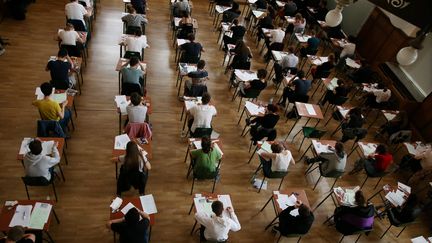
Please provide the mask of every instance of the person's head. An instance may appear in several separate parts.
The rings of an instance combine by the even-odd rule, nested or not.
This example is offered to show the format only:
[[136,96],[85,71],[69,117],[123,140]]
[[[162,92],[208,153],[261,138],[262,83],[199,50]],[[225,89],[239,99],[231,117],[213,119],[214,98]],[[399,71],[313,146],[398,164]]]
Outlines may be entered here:
[[141,28],[138,28],[134,31],[134,35],[138,37],[140,37],[142,35],[142,31]]
[[316,34],[316,31],[314,30],[313,29],[310,33],[310,34],[313,38]]
[[68,54],[67,50],[63,48],[61,48],[58,52],[57,56],[60,58],[65,58]]
[[358,206],[365,206],[366,204],[366,200],[362,191],[361,190],[357,190],[359,191],[356,191],[355,196],[355,201]]
[[278,106],[273,104],[268,104],[267,106],[267,110],[271,113],[277,113],[278,111]]
[[335,152],[340,155],[344,153],[344,147],[343,143],[339,142],[338,141],[335,145]]
[[201,141],[202,151],[205,153],[209,153],[211,150],[211,141],[210,137],[206,136],[204,136]]
[[29,144],[30,153],[34,155],[38,155],[41,154],[42,150],[42,145],[41,141],[37,139],[33,139]]
[[236,25],[240,24],[239,23],[239,20],[237,18],[233,20],[233,24]]
[[188,34],[188,39],[190,42],[194,42],[195,40],[195,35],[193,33],[189,33],[191,34]]
[[136,11],[134,7],[132,6],[134,5],[128,4],[126,5],[127,11],[128,13],[132,14],[136,13]]
[[332,54],[329,54],[328,58],[328,62],[333,63],[335,62],[335,56],[332,52]]
[[298,13],[296,14],[295,15],[295,20],[298,21],[302,21],[303,19],[302,15],[300,14],[302,13]]
[[202,96],[202,104],[206,105],[207,104],[210,102],[211,98],[210,94],[208,92],[204,92]]
[[259,80],[260,79],[261,80],[266,78],[267,74],[267,70],[263,69],[259,69],[257,72],[257,76]]
[[344,86],[345,83],[344,82],[342,79],[338,79],[337,81],[337,85],[340,86]]
[[129,62],[130,66],[135,66],[139,64],[139,58],[135,56],[131,57]]
[[221,216],[223,212],[224,208],[223,203],[220,201],[214,201],[211,206],[212,208],[213,213],[217,214],[215,215],[217,216]]
[[199,60],[197,64],[197,68],[200,69],[204,69],[205,65],[206,64],[204,60]]
[[387,152],[387,148],[384,144],[380,144],[376,147],[376,151],[374,151],[378,154],[386,154]]
[[48,82],[43,82],[45,83],[41,84],[40,88],[42,93],[43,93],[45,97],[50,96],[52,94],[53,86]]
[[127,170],[135,170],[139,168],[139,159],[142,158],[142,154],[138,148],[138,145],[133,141],[129,141],[126,146],[126,151],[124,160],[124,164]]
[[71,23],[67,23],[65,29],[65,30],[69,31],[70,30],[74,30],[74,25]]
[[360,117],[361,115],[361,108],[359,107],[354,107],[356,108],[352,108],[349,112],[350,115],[354,115]]
[[136,92],[132,92],[134,93],[131,93],[130,98],[131,103],[135,106],[137,106],[141,104],[142,100],[142,99],[141,95]]
[[288,48],[288,52],[294,54],[295,49],[294,46],[289,46]]
[[303,79],[304,77],[304,71],[300,70],[301,71],[298,71],[296,76],[300,79]]
[[138,224],[139,220],[140,220],[140,216],[138,210],[134,207],[133,207],[126,213],[124,217],[125,219],[126,224],[129,226],[133,226],[137,224]]
[[299,215],[299,216],[303,217],[307,217],[310,216],[311,213],[309,207],[308,208],[305,204],[301,204],[298,209]]
[[21,226],[15,226],[10,229],[9,230],[7,236],[7,240],[16,242],[17,241],[21,240],[24,236],[25,232],[24,228]]
[[281,153],[283,150],[283,146],[280,144],[278,143],[274,143],[271,145],[271,149],[273,153]]

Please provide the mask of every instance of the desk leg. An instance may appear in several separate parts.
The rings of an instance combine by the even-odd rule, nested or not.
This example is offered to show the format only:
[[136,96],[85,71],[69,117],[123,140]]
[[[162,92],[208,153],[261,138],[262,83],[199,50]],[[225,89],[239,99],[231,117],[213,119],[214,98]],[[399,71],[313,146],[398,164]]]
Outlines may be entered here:
[[196,219],[192,229],[190,233],[190,235],[192,235],[194,231],[197,224],[197,223]]
[[186,163],[188,154],[189,154],[190,148],[189,144],[188,146],[185,157],[184,162],[185,163]]
[[188,115],[186,113],[185,118],[183,125],[182,131],[186,130],[185,129],[186,124],[188,119]]
[[328,195],[314,208],[312,212],[315,212],[318,207],[320,206],[332,195],[333,191],[330,191]]
[[55,211],[53,207],[52,209],[53,213],[56,220],[59,225],[60,223],[58,216]]
[[308,151],[309,150],[311,149],[312,145],[311,143],[307,149],[300,158],[299,161],[301,161]]
[[120,95],[121,91],[121,73],[119,70],[118,75],[118,92]]
[[118,164],[119,163],[115,162],[115,173],[116,181],[118,178]]
[[265,204],[261,210],[259,211],[262,212],[263,211],[272,199],[273,198],[273,194]]
[[182,84],[183,78],[181,78],[180,81],[178,88],[178,91],[177,96],[179,96]]
[[64,147],[63,150],[63,156],[65,160],[65,164],[68,165],[68,162],[67,155]]
[[183,106],[183,107],[180,120],[181,122],[183,120],[183,116],[185,111],[185,106]]
[[375,118],[371,123],[368,128],[369,130],[371,128],[373,124],[377,121],[379,117],[380,112],[379,109]]
[[47,236],[48,236],[49,242],[54,243],[54,241],[52,237],[51,236],[48,231],[44,231]]
[[120,111],[119,113],[119,131],[118,129],[119,133],[120,136],[121,133],[121,129],[122,131],[121,126],[122,119],[121,116],[122,116]]
[[238,121],[237,125],[239,125],[240,122],[243,116],[243,115],[245,112],[246,107],[245,106]]
[[328,223],[333,217],[334,219],[334,213],[332,216],[326,219],[323,223],[324,224]]
[[293,125],[287,135],[285,139],[283,140],[286,141],[287,140],[290,134],[300,119],[296,119],[295,123]]
[[249,164],[254,156],[254,155],[258,149],[258,146],[256,146],[248,162],[248,164]]
[[276,220],[276,218],[277,220],[279,216],[278,215],[265,227],[265,231],[266,230],[273,225],[273,224]]
[[308,118],[304,126],[307,126],[308,122],[312,119],[310,118]]
[[192,202],[188,215],[190,215],[192,211],[194,204],[194,202]]
[[347,158],[350,157],[351,154],[357,149],[358,145],[355,145],[355,146],[352,150],[348,155]]

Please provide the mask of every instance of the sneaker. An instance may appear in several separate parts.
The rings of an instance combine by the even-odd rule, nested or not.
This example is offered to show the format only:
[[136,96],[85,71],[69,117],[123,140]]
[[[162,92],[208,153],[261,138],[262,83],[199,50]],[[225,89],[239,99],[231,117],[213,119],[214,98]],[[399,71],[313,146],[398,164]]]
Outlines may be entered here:
[[0,52],[0,56],[4,54],[6,50],[5,49],[1,49]]

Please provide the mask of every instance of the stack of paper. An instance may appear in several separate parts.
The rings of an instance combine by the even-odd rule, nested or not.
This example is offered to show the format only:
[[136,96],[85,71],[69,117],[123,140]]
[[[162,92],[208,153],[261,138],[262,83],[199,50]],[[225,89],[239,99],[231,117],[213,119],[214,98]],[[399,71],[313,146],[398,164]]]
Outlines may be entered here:
[[153,214],[157,213],[157,210],[153,195],[152,194],[148,194],[150,195],[140,196],[140,198],[141,204],[144,212],[148,214]]
[[356,62],[352,59],[350,58],[346,58],[346,65],[353,68],[360,68],[361,65]]
[[306,108],[308,114],[312,116],[318,115],[317,114],[312,104],[305,104],[305,108]]
[[249,101],[246,101],[245,104],[245,106],[248,111],[251,115],[252,116],[256,116],[260,114],[264,114],[265,112],[265,107],[259,106]]
[[240,80],[238,81],[249,81],[253,80],[258,79],[256,72],[245,70],[240,70],[236,69],[235,72],[236,77]]
[[51,204],[45,203],[41,203],[37,202],[31,215],[29,226],[29,228],[36,229],[43,229],[43,228],[45,224],[48,220],[51,212],[52,206]]
[[204,197],[195,197],[194,200],[194,205],[197,213],[204,213],[210,216],[212,213],[211,204],[213,203],[209,201]]
[[328,147],[328,145],[325,145],[320,142],[317,140],[312,140],[312,143],[317,154],[325,153],[329,153],[332,152]]
[[337,83],[338,79],[339,78],[334,78],[328,83],[327,88],[328,90],[333,91],[338,85]]
[[[52,141],[42,141],[42,152],[40,152],[44,155],[50,155],[52,152],[54,144],[54,141],[50,140]],[[24,138],[21,144],[19,154],[25,154],[30,151],[30,150],[28,146],[32,139],[33,138]]]
[[30,223],[32,205],[17,205],[15,212],[13,216],[9,225],[9,227],[19,226],[28,227]]
[[115,137],[115,140],[114,149],[119,150],[125,150],[126,148],[127,143],[131,140],[130,139],[127,134],[123,134]]
[[126,107],[129,105],[130,101],[128,101],[125,95],[118,95],[117,97],[116,95],[114,100],[115,100],[117,108],[119,108],[122,115],[127,115]]

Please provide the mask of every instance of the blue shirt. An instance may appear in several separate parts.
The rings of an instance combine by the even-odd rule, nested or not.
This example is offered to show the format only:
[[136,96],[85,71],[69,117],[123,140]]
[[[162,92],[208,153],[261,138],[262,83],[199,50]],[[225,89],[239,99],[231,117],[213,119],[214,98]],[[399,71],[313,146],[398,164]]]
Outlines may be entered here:
[[311,86],[311,81],[309,80],[305,80],[297,79],[293,81],[293,83],[295,86],[295,93],[298,95],[307,95],[308,91],[309,90]]

